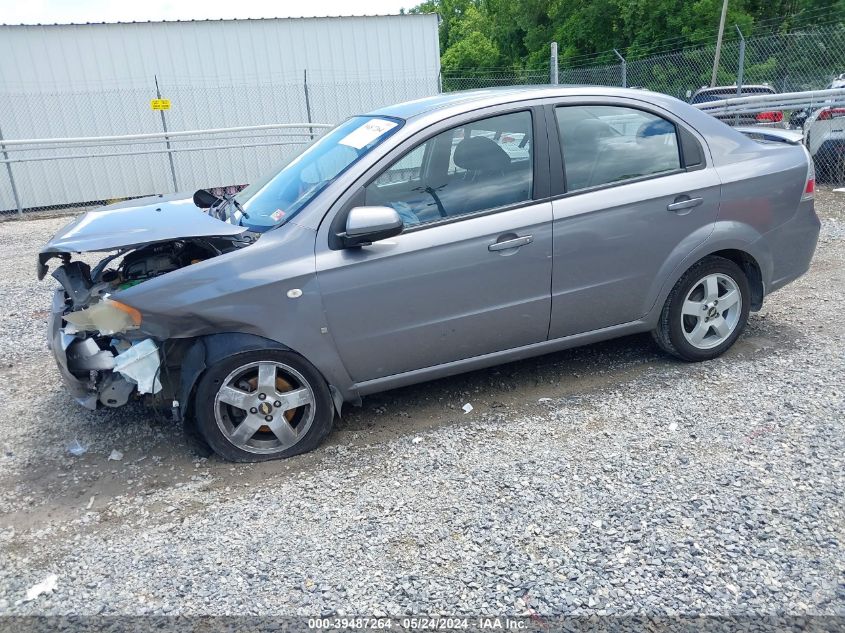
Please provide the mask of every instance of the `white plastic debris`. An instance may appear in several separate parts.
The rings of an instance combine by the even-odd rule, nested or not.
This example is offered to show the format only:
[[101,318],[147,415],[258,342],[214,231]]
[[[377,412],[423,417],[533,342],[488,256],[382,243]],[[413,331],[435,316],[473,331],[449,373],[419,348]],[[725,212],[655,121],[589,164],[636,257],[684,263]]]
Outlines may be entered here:
[[27,590],[24,602],[28,602],[34,600],[43,594],[50,594],[56,589],[58,577],[55,573],[48,576],[41,582],[34,585]]
[[545,403],[552,402],[552,398],[546,397],[542,397],[538,399],[539,404],[540,403]]
[[123,453],[117,449],[113,449],[108,458],[108,461],[121,461],[123,458]]
[[90,510],[93,506],[96,496],[97,495],[92,495],[89,499],[87,506],[86,505],[86,510]]
[[67,447],[67,451],[72,455],[77,457],[81,456],[87,452],[88,448],[80,443],[78,439],[74,439]]
[[467,403],[462,407],[462,408],[465,414],[469,413],[473,410],[473,406],[471,404]]
[[412,439],[412,443],[415,444],[422,442],[422,437],[418,436],[417,436]]
[[845,193],[845,188],[837,188],[833,189],[834,194],[835,193]]
[[163,388],[158,378],[160,363],[157,346],[152,339],[146,339],[133,345],[128,349],[115,357],[114,370],[120,373],[128,380],[138,385],[138,394],[157,393]]
[[669,426],[669,430],[673,432],[677,431],[678,427],[678,425],[676,422],[672,422]]
[[603,523],[601,520],[597,519],[592,522],[592,525],[597,528],[601,528],[603,524]]

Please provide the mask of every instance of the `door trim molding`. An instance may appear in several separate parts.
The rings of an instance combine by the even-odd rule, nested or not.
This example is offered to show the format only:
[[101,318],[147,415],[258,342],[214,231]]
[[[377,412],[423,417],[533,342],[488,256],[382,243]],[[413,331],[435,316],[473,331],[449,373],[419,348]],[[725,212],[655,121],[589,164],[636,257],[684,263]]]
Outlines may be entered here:
[[648,317],[639,320],[583,333],[571,335],[553,340],[549,340],[469,358],[356,383],[352,387],[362,396],[475,370],[542,355],[587,344],[651,330],[654,325]]

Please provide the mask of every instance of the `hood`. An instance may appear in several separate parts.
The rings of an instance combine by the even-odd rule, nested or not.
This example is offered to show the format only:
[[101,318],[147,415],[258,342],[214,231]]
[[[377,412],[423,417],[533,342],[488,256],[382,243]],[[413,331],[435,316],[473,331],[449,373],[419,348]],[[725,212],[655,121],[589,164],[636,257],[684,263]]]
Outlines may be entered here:
[[64,253],[112,250],[135,247],[152,243],[192,237],[229,237],[243,234],[249,228],[233,225],[212,217],[196,206],[190,197],[183,198],[184,194],[174,194],[167,196],[155,196],[128,201],[102,207],[84,214],[59,230],[40,251],[38,271],[39,280],[48,272],[45,263],[51,258]]

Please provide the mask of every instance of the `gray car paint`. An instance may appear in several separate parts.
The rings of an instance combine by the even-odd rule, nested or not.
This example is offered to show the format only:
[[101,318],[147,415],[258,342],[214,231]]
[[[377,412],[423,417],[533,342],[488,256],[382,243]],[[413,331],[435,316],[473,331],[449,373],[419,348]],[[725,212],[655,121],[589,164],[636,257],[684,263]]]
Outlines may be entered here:
[[62,253],[106,251],[189,237],[206,237],[235,236],[246,232],[246,228],[227,223],[212,217],[196,207],[190,197],[183,198],[181,193],[168,196],[154,196],[108,205],[83,214],[58,231],[40,252],[40,259],[42,263],[54,255]]
[[[442,95],[379,110],[373,114],[407,119],[401,130],[337,178],[290,222],[263,235],[255,244],[158,277],[113,295],[144,314],[141,332],[156,339],[191,338],[234,331],[276,341],[309,359],[344,400],[353,401],[367,393],[625,334],[653,329],[670,288],[690,265],[705,255],[727,249],[742,251],[758,263],[764,292],[770,292],[807,271],[820,227],[811,202],[799,203],[809,167],[802,147],[760,145],[680,100],[645,91],[590,87],[571,89],[545,87],[479,91]],[[596,192],[543,197],[522,206],[434,223],[357,250],[331,248],[332,223],[358,189],[385,164],[432,133],[468,117],[487,115],[522,105],[552,104],[579,99],[635,105],[664,112],[693,131],[704,141],[707,169],[612,186]],[[683,194],[703,195],[707,202],[686,216],[667,212],[666,203]],[[509,235],[532,234],[534,242],[509,252],[490,252],[486,246]],[[147,206],[143,220],[120,215],[141,234],[160,239],[166,229],[141,224],[157,217]],[[77,227],[72,245],[52,241],[46,252],[81,249],[89,238]],[[97,235],[87,243],[106,248],[108,231],[90,219],[85,226]],[[168,235],[195,236],[180,222]],[[287,298],[293,288],[303,291],[297,299]]]

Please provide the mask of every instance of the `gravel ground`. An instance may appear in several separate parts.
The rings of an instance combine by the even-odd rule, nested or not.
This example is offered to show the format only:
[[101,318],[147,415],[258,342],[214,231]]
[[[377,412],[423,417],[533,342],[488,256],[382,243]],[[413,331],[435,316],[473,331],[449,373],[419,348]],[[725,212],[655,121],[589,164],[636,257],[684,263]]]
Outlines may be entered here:
[[[845,614],[844,495],[845,452],[845,196],[821,190],[816,205],[825,225],[811,273],[768,299],[736,346],[721,359],[703,364],[681,364],[658,353],[647,336],[632,337],[369,397],[361,409],[349,408],[324,448],[284,462],[237,466],[194,454],[177,428],[140,407],[93,413],[80,410],[62,390],[43,338],[51,283],[34,281],[35,251],[67,218],[0,223],[0,277],[5,315],[0,324],[0,561],[0,614],[527,614]],[[53,573],[58,577],[56,592],[24,603],[25,590]],[[76,458],[66,448],[76,440],[88,451]],[[114,448],[124,453],[120,461],[107,460]]]

